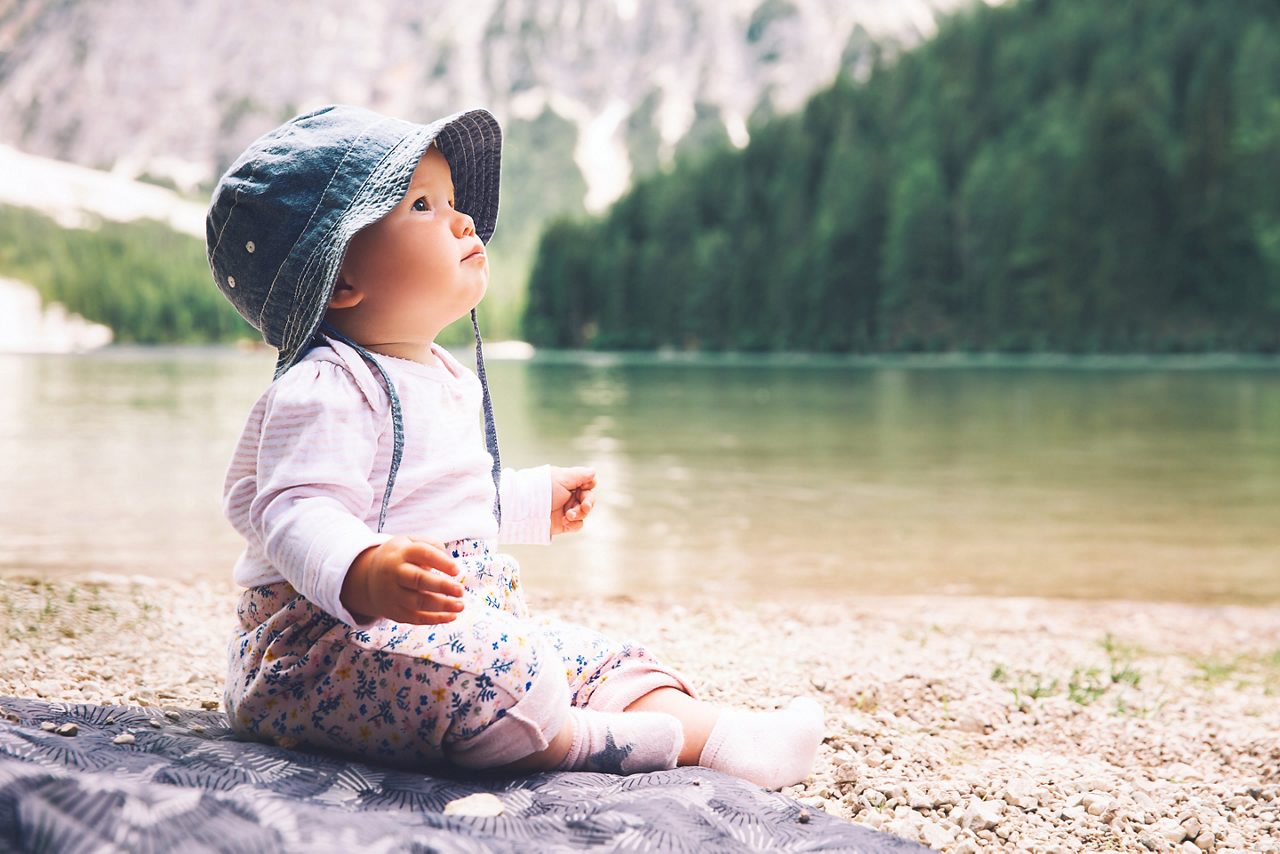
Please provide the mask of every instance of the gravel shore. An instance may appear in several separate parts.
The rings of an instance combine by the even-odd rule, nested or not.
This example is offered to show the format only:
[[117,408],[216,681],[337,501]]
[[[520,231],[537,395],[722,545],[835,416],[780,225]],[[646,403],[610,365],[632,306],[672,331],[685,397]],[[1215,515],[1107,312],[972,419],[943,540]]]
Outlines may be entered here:
[[[798,693],[816,697],[827,711],[827,735],[812,779],[783,792],[836,815],[927,843],[941,850],[1280,852],[1280,608],[969,597],[877,597],[780,604],[741,604],[632,598],[552,600],[534,595],[531,605],[646,644],[694,678],[708,700],[763,709]],[[236,595],[235,588],[140,578],[89,576],[68,581],[0,577],[0,629],[5,647],[0,694],[85,702],[215,709],[221,699],[225,646]]]

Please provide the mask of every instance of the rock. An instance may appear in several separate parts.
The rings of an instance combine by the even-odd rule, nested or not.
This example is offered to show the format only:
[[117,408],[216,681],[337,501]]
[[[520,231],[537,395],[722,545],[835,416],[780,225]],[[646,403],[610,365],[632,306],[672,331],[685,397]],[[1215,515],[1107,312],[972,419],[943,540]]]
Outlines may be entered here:
[[999,824],[1003,813],[1004,802],[991,800],[992,801],[975,801],[967,808],[962,820],[962,825],[979,832],[995,827]]
[[955,720],[955,728],[962,732],[977,734],[984,734],[986,731],[986,722],[980,717],[971,713],[960,713]]
[[159,720],[155,719],[149,719],[148,724],[152,727],[158,729],[162,728],[162,724]]
[[939,850],[949,845],[955,839],[955,830],[932,820],[925,819],[920,828],[918,835],[919,840],[930,847]]
[[50,721],[44,721],[40,723],[40,728],[45,731],[54,731],[57,727],[57,725]]
[[1157,838],[1150,833],[1141,833],[1138,838],[1139,843],[1145,848],[1150,851],[1156,851],[1159,845]]
[[1201,850],[1192,841],[1188,840],[1182,843],[1178,850],[1184,854],[1201,854]]
[[501,800],[491,793],[479,792],[452,801],[445,805],[443,814],[450,815],[489,817],[502,815],[505,810]]
[[881,791],[874,789],[866,789],[862,794],[864,801],[870,806],[877,809],[883,806],[887,802],[887,798]]
[[1245,840],[1242,834],[1235,831],[1231,831],[1227,833],[1224,842],[1225,846],[1234,849],[1243,849],[1245,845]]
[[1169,819],[1163,819],[1156,824],[1153,831],[1157,836],[1176,846],[1186,838],[1186,830],[1181,824]]
[[1211,830],[1205,829],[1195,838],[1194,843],[1197,848],[1203,851],[1213,851],[1216,847],[1216,841],[1214,835]]
[[1181,820],[1181,825],[1184,830],[1187,839],[1194,839],[1201,833],[1201,825],[1199,821],[1196,817],[1192,816]]
[[1014,778],[1008,783],[1002,796],[1004,801],[1011,806],[1024,810],[1030,810],[1038,808],[1040,801],[1040,790],[1031,779],[1023,778]]
[[952,850],[953,854],[978,854],[978,848],[975,842],[969,839],[962,839],[956,844]]
[[807,824],[810,820],[810,814],[808,810],[802,808],[797,816],[798,823]]
[[164,709],[164,715],[170,720],[176,722],[180,720],[180,714],[177,710],[171,709]]
[[190,731],[197,733],[203,733],[206,731],[206,727],[204,725],[197,723],[193,723],[190,727]]
[[130,733],[122,733],[113,738],[113,743],[119,745],[130,745],[135,743],[135,736]]
[[1113,806],[1114,800],[1109,794],[1100,792],[1091,792],[1086,794],[1082,800],[1082,804],[1090,815],[1100,816]]
[[934,803],[932,799],[914,787],[908,787],[906,794],[906,800],[909,806],[914,810],[930,810],[934,808]]
[[1202,779],[1201,773],[1191,766],[1185,763],[1175,762],[1165,767],[1163,776],[1171,781],[1198,780]]
[[57,727],[54,731],[60,735],[70,737],[78,736],[78,725],[72,722],[68,722]]
[[220,700],[205,700],[200,703],[203,710],[217,710],[220,706]]
[[1077,805],[1064,808],[1060,813],[1060,817],[1066,820],[1078,822],[1083,820],[1087,814],[1086,809],[1081,805]]

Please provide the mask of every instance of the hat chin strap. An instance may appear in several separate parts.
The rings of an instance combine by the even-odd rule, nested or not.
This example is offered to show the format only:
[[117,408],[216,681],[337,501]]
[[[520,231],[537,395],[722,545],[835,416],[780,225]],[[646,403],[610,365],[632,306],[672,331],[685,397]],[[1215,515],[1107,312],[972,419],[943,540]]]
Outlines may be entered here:
[[[403,419],[400,401],[390,377],[381,364],[370,351],[337,330],[327,322],[322,322],[320,328],[326,334],[350,346],[374,367],[384,382],[390,401],[393,426],[393,450],[389,473],[379,514],[378,533],[383,530],[390,498],[403,453],[404,442]],[[492,476],[495,487],[494,514],[499,526],[501,525],[501,508],[499,490],[501,466],[491,402],[483,361],[481,336],[478,327],[476,309],[472,308],[471,316],[476,342],[476,356],[477,374],[482,384],[483,404],[486,426],[486,446],[493,459]]]
[[501,523],[501,510],[499,490],[501,467],[496,431],[482,353],[482,342],[478,324],[476,307],[471,309],[471,318],[476,342],[475,353],[477,374],[481,382],[486,435],[486,446],[493,459],[492,476],[495,488],[494,515],[500,527]]

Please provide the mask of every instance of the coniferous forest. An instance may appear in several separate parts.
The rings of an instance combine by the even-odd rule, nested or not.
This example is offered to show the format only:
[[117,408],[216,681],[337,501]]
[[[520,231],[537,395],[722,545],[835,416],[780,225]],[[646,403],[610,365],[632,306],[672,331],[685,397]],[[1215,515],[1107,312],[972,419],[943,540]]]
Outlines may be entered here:
[[706,350],[1184,352],[1213,350],[1280,351],[1280,67],[1280,4],[1260,0],[1153,2],[1025,0],[998,8],[979,7],[945,22],[936,37],[918,50],[878,62],[864,84],[841,77],[797,114],[753,128],[747,148],[705,151],[643,181],[599,218],[557,220],[543,234],[530,280],[524,332],[534,345],[610,349],[669,347]]

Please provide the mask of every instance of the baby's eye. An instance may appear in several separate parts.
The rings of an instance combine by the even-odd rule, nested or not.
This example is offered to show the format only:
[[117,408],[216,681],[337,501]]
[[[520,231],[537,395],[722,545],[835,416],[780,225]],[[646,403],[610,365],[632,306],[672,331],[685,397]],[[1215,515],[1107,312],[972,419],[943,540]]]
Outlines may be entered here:
[[412,209],[416,211],[423,211],[427,210],[426,201],[426,197],[420,197],[413,202]]

